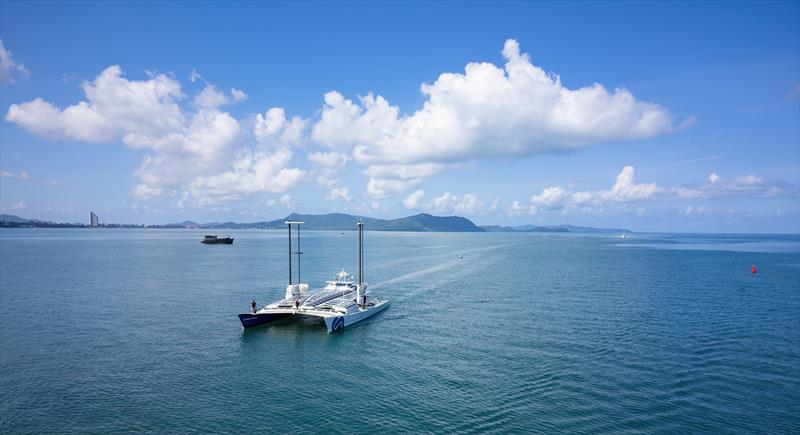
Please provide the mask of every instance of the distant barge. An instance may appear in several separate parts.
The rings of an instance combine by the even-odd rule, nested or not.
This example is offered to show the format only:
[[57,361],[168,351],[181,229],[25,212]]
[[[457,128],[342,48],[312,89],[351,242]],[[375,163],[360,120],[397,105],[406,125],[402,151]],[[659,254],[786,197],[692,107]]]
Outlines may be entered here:
[[200,243],[207,244],[233,244],[233,238],[229,237],[220,237],[213,235],[205,235],[204,240]]

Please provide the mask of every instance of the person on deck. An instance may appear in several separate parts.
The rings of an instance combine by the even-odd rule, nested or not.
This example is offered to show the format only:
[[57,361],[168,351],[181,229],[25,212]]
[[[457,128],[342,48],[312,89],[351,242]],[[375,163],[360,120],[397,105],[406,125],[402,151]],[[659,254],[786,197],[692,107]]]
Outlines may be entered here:
[[256,307],[257,305],[255,300],[252,300],[251,304],[252,312],[255,313],[256,313]]

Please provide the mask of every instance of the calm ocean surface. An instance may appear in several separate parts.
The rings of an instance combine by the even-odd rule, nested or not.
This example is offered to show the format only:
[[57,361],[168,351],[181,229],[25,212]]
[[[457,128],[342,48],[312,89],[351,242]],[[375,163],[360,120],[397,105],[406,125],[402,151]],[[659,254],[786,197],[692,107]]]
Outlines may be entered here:
[[[618,432],[795,433],[800,431],[800,238],[796,236],[635,234],[624,240],[617,235],[366,233],[366,276],[374,295],[391,299],[391,308],[338,334],[327,334],[324,326],[291,321],[243,331],[237,317],[254,297],[260,306],[282,296],[286,282],[285,231],[231,231],[235,245],[200,245],[203,230],[134,230],[22,229],[0,231],[0,433],[68,432],[262,432]],[[342,268],[356,271],[356,233],[303,231],[302,280],[317,288]]]

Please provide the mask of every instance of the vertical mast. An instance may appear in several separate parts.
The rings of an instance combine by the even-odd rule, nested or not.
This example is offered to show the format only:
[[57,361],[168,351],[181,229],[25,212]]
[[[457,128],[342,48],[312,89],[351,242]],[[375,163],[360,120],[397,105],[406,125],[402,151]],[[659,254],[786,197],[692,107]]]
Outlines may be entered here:
[[288,229],[288,267],[289,285],[292,285],[292,261],[291,232],[291,228],[292,222],[287,221]]
[[297,281],[299,285],[302,281],[301,282],[300,268],[300,254],[302,253],[300,247],[300,225],[298,224],[296,229],[297,233],[297,263],[298,279]]
[[358,224],[359,234],[359,256],[358,260],[359,276],[359,285],[363,284],[364,280],[363,277],[364,272],[363,249],[364,244],[363,240],[364,226],[364,221],[359,220]]
[[358,228],[358,249],[359,253],[358,258],[358,284],[356,288],[357,289],[356,302],[360,307],[366,304],[366,290],[363,281],[363,230],[364,222],[360,220],[357,222]]
[[[288,226],[288,245],[289,249],[288,253],[289,259],[289,285],[292,285],[292,255],[296,254],[297,256],[298,285],[300,282],[300,254],[302,254],[300,247],[300,225],[304,223],[300,221],[287,221],[285,222]],[[292,236],[292,225],[295,225],[297,233],[297,250],[293,252],[292,249],[291,234]]]

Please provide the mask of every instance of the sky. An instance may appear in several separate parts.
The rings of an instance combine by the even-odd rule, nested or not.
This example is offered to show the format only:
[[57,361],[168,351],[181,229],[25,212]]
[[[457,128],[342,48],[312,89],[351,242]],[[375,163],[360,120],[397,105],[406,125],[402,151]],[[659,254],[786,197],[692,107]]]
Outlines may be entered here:
[[637,231],[800,233],[800,2],[670,3],[376,2],[215,3],[33,2],[2,1],[0,15],[0,213],[63,222],[86,222],[93,209],[103,222],[156,224],[189,220],[250,222],[280,218],[292,212],[320,214],[335,211],[389,219],[420,213],[466,216],[480,225],[563,224],[623,227]]

